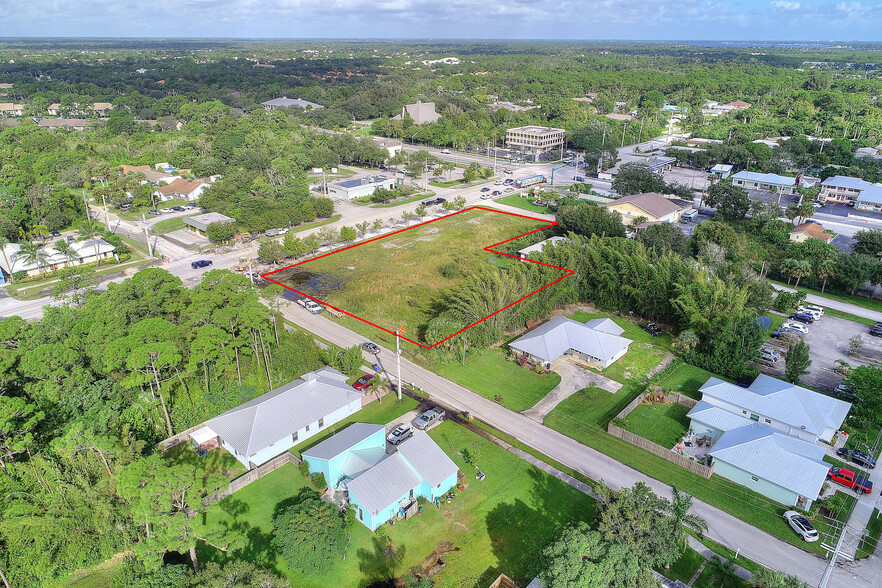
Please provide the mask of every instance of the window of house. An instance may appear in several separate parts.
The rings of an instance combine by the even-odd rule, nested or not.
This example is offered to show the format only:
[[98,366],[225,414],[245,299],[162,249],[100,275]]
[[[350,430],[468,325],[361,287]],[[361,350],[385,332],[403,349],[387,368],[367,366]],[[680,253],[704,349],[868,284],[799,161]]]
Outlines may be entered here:
[[305,427],[305,431],[308,432],[310,431],[310,425],[307,424]]
[[747,413],[747,411],[746,410],[742,410],[742,414],[746,415]]
[[754,476],[751,476],[751,480],[755,482],[757,482],[759,481],[758,477]]
[[292,435],[292,442],[296,442],[298,439],[298,432],[294,432]]
[[750,420],[754,421],[758,421],[759,419],[759,415],[753,414],[750,415]]
[[771,419],[767,418],[765,418],[764,421],[765,423],[770,424],[772,423]]
[[361,507],[358,507],[358,517],[360,521],[363,521],[363,511]]
[[324,419],[322,418],[321,417],[318,421],[318,427],[321,428],[324,426]]

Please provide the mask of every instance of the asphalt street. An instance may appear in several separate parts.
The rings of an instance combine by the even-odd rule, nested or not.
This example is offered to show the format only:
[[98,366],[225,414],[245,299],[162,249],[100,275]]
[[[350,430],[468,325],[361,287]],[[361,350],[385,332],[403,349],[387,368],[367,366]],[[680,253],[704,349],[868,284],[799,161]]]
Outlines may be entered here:
[[[519,413],[513,412],[490,400],[402,358],[402,379],[429,392],[432,398],[449,407],[468,412],[555,460],[595,480],[603,479],[610,487],[616,489],[633,485],[636,481],[644,481],[659,495],[670,496],[670,487],[608,457]],[[818,585],[826,566],[826,560],[782,541],[720,510],[700,501],[695,501],[693,509],[708,522],[707,536],[758,563],[799,577],[812,586]],[[365,342],[362,336],[320,315],[313,315],[293,305],[283,311],[290,321],[339,346],[351,346]],[[877,587],[882,568],[878,555],[865,560],[835,569],[830,587]],[[382,348],[379,356],[364,354],[367,361],[379,363],[385,369],[395,374],[395,352]]]

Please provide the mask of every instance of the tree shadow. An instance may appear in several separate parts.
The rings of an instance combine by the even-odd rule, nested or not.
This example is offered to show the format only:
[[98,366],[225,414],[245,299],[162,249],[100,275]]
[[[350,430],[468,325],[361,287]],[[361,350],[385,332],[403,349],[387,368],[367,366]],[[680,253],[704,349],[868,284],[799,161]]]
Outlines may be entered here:
[[359,571],[364,575],[362,585],[377,588],[388,586],[394,586],[394,580],[401,571],[401,565],[407,549],[404,545],[396,545],[388,539],[374,536],[371,545],[370,549],[361,548],[356,551]]
[[250,510],[250,506],[245,502],[234,497],[228,497],[227,499],[220,501],[219,505],[220,509],[235,520],[240,516],[245,514]]
[[310,487],[301,487],[297,493],[278,502],[274,508],[272,518],[274,520],[278,516],[288,509],[301,503],[308,499],[317,498],[321,495]]

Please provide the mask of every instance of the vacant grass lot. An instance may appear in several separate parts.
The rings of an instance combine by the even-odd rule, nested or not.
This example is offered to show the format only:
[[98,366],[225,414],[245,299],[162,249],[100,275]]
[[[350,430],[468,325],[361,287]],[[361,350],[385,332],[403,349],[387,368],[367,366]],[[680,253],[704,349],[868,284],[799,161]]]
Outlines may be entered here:
[[720,377],[708,371],[698,367],[687,364],[681,364],[672,372],[658,383],[663,389],[673,391],[698,400],[702,399],[699,390],[704,383],[711,377]]
[[667,448],[671,448],[681,440],[689,426],[689,420],[686,416],[690,409],[679,404],[659,404],[647,405],[643,404],[639,406],[625,418],[625,429],[633,433]]
[[438,313],[437,305],[447,293],[464,282],[470,276],[501,270],[487,262],[488,254],[483,248],[544,226],[548,223],[485,210],[471,209],[459,214],[446,217],[340,251],[335,254],[312,260],[274,276],[282,282],[377,325],[389,329],[404,327],[408,338],[422,340],[420,328]]
[[502,405],[512,410],[520,412],[533,406],[560,382],[560,376],[553,372],[546,375],[541,375],[519,365],[515,362],[507,360],[507,352],[503,349],[491,349],[468,357],[464,365],[455,361],[436,367],[434,371],[444,377],[458,383],[487,398],[494,399],[499,394],[502,398]]
[[[374,535],[359,523],[355,523],[346,557],[328,575],[306,577],[287,568],[285,561],[277,557],[271,546],[273,513],[278,503],[296,493],[305,484],[294,465],[287,465],[212,507],[207,515],[209,520],[234,525],[249,538],[247,546],[231,556],[265,564],[288,578],[292,586],[305,587],[345,586],[365,586],[401,575],[427,557],[440,541],[450,541],[457,550],[444,556],[446,566],[433,577],[435,587],[487,586],[503,571],[521,585],[526,585],[539,570],[539,554],[559,527],[577,520],[591,521],[595,515],[593,500],[553,477],[544,473],[483,438],[451,422],[445,422],[428,433],[451,457],[464,473],[468,488],[442,509],[426,506],[423,515],[386,527],[389,537],[404,555],[396,566],[380,551]],[[475,482],[472,467],[465,464],[460,453],[464,448],[474,455],[486,477],[483,482]],[[212,547],[199,545],[200,561],[222,560],[228,556]]]
[[157,222],[153,227],[152,230],[154,234],[164,234],[185,228],[184,217],[177,217]]
[[510,206],[533,212],[548,214],[552,212],[551,210],[545,207],[538,206],[532,203],[533,198],[527,197],[528,198],[523,197],[518,194],[512,194],[495,199],[496,202]]

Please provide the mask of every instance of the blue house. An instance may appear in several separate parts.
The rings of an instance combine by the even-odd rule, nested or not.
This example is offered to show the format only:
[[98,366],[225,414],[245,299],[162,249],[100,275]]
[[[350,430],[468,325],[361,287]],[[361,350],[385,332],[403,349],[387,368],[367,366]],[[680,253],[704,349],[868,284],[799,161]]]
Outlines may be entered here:
[[385,453],[385,428],[381,425],[356,423],[332,437],[303,452],[303,459],[309,462],[311,473],[323,472],[330,486],[348,490],[350,506],[356,509],[356,518],[373,531],[406,508],[420,496],[432,501],[439,498],[456,484],[458,467],[431,438],[428,434],[420,433],[398,446],[398,451],[391,455]]

